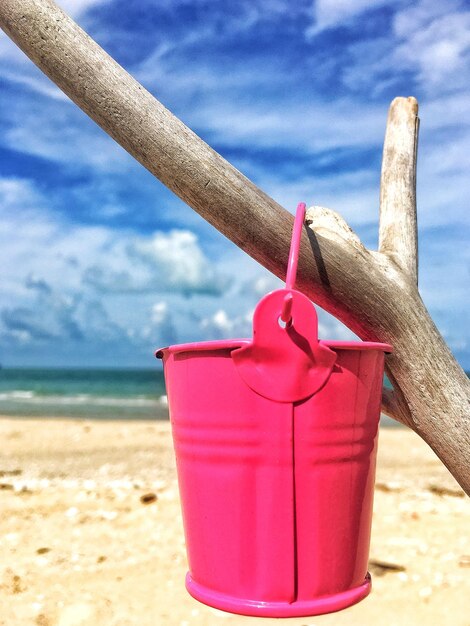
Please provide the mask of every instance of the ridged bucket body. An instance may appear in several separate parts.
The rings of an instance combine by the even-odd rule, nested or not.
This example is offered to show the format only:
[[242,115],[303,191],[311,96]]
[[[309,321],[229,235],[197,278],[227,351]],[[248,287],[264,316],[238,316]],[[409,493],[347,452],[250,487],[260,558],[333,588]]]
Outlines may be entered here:
[[369,593],[370,583],[367,567],[370,537],[378,426],[380,410],[385,345],[356,342],[321,342],[336,353],[336,361],[326,384],[306,399],[296,402],[278,402],[260,395],[246,384],[234,363],[232,352],[244,345],[245,340],[176,346],[159,352],[163,360],[176,458],[189,567],[186,585],[192,595],[206,604],[240,614],[279,617],[315,615],[341,609],[360,600]]

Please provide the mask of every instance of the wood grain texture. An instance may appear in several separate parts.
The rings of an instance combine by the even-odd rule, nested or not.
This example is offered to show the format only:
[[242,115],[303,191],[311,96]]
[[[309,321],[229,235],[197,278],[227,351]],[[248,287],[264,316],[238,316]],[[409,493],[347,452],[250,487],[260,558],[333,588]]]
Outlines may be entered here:
[[405,105],[402,98],[395,99],[390,106],[384,143],[381,178],[380,199],[379,251],[390,256],[408,275],[411,280],[418,282],[418,248],[416,198],[416,170],[419,122],[418,113],[418,104],[415,98],[409,97]]
[[[327,209],[314,207],[308,211],[308,225],[302,239],[297,286],[316,302],[341,320],[363,339],[387,342],[394,346],[394,353],[387,357],[387,370],[395,391],[384,393],[384,409],[388,414],[411,427],[427,441],[466,491],[470,494],[470,426],[469,409],[470,383],[443,340],[422,302],[416,285],[417,249],[415,180],[417,133],[417,104],[415,98],[397,98],[392,104],[387,127],[381,189],[380,252],[373,252],[366,249],[340,216]],[[228,238],[279,277],[285,277],[293,217],[214,151],[173,115],[108,55],[50,0],[3,0],[0,4],[0,25],[25,53],[86,113],[145,167]]]

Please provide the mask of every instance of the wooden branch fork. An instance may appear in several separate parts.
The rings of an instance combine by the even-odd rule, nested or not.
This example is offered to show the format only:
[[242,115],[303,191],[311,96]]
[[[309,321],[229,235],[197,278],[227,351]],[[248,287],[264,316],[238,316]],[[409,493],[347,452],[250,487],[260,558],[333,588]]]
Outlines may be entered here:
[[[470,422],[469,409],[470,383],[437,330],[420,297],[417,286],[417,231],[415,185],[418,127],[418,103],[412,97],[395,99],[391,105],[386,129],[381,180],[379,252],[367,250],[339,215],[327,208],[313,207],[308,211],[308,227],[304,233],[299,262],[297,287],[317,303],[342,321],[363,339],[391,343],[395,349],[387,358],[387,372],[394,389],[383,391],[383,411],[413,429],[429,444],[466,492],[470,495]],[[145,167],[221,232],[277,276],[284,278],[293,217],[214,151],[173,115],[108,55],[51,0],[1,0],[0,5],[0,26],[47,76],[99,125]]]

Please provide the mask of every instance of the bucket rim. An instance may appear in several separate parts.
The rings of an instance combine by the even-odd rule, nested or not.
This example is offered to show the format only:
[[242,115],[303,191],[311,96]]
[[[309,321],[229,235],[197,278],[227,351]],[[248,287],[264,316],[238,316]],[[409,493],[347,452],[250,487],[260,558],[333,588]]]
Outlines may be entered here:
[[[172,345],[157,349],[154,356],[159,359],[163,359],[165,355],[187,352],[197,352],[227,350],[234,350],[252,343],[252,339],[246,338],[239,339],[217,340],[178,344]],[[319,343],[333,350],[350,350],[363,351],[378,350],[387,353],[393,352],[393,347],[389,344],[380,342],[360,341],[319,340]]]

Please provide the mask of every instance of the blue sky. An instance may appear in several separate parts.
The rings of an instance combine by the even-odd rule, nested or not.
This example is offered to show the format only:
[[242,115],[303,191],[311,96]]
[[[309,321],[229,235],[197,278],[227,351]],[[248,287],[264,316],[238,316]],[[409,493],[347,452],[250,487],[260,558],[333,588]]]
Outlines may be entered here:
[[[470,13],[466,1],[297,0],[241,0],[231,3],[212,0],[61,0],[59,4],[120,63],[175,114],[271,196],[292,212],[299,201],[326,206],[341,213],[369,247],[376,248],[381,151],[389,102],[396,96],[415,96],[419,100],[421,122],[418,173],[421,294],[433,317],[461,364],[470,369],[470,334],[466,320],[470,266],[468,209],[470,193]],[[153,349],[170,343],[250,335],[252,311],[259,297],[280,284],[166,189],[80,111],[2,34],[0,38],[0,361],[6,366],[28,365],[153,366]],[[347,338],[349,331],[327,314],[320,315],[322,338]]]

